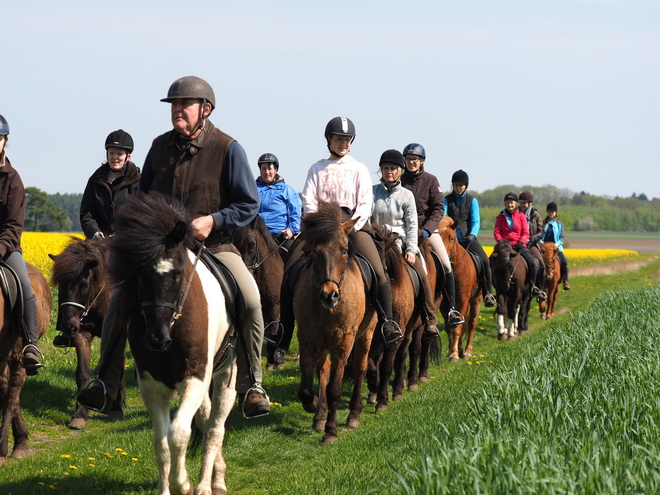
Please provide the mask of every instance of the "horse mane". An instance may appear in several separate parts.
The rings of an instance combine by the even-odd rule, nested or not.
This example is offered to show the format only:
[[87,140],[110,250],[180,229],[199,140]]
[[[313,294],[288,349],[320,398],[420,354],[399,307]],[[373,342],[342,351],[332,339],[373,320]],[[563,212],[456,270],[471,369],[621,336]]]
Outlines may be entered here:
[[510,242],[505,239],[502,239],[496,243],[493,250],[492,259],[494,260],[493,264],[493,268],[496,269],[502,268],[508,264],[510,260],[512,252],[512,248]]
[[402,254],[397,245],[396,240],[397,236],[386,226],[375,223],[371,223],[371,227],[383,240],[385,246],[384,253],[384,264],[387,268],[387,272],[389,273],[393,280],[401,280],[401,277],[405,270]]
[[104,256],[107,246],[105,240],[87,239],[83,239],[71,235],[69,243],[60,254],[56,256],[52,271],[51,281],[53,285],[66,285],[74,283],[90,261],[96,261],[100,269],[94,271],[93,276],[94,282],[100,282],[105,276],[104,269],[105,265]]
[[[349,218],[338,204],[321,200],[319,204],[316,212],[306,214],[302,219],[301,236],[309,246],[316,246],[329,243],[336,239],[340,231],[340,227],[342,223],[346,222]],[[349,234],[349,259],[353,258],[356,252],[354,242],[355,231],[352,228]]]
[[250,234],[250,224],[255,232],[262,237],[266,244],[269,252],[271,252],[278,249],[278,245],[272,237],[263,219],[259,214],[247,225],[233,230],[231,234],[232,242],[235,246],[240,246],[248,243],[248,237]]
[[112,276],[118,281],[137,277],[144,268],[153,266],[159,259],[163,258],[166,252],[182,244],[180,240],[174,239],[170,235],[181,221],[186,225],[186,235],[183,244],[192,248],[193,242],[190,214],[184,206],[174,198],[157,192],[142,194],[136,197],[130,197],[128,202],[119,210],[115,218],[116,234],[111,240],[112,258],[110,269]]

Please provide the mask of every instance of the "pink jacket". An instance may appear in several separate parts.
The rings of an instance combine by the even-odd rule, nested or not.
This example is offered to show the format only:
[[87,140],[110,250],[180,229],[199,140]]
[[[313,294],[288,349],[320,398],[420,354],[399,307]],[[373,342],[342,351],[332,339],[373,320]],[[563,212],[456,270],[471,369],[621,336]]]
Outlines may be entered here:
[[503,239],[508,240],[514,247],[519,240],[521,242],[526,246],[530,236],[527,218],[525,214],[516,209],[513,213],[511,217],[513,220],[513,228],[510,227],[506,212],[502,212],[497,216],[494,229],[494,237],[496,241]]

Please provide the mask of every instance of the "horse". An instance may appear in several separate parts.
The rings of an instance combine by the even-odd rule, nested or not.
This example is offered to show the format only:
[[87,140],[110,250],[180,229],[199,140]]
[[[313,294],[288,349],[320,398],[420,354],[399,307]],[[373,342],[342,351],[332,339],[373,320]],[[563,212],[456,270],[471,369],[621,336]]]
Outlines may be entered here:
[[[258,214],[248,225],[233,230],[231,234],[232,243],[239,251],[244,262],[256,280],[260,295],[263,319],[266,323],[266,329],[274,325],[279,325],[280,307],[280,290],[284,269],[284,262],[279,247],[270,234],[262,218]],[[267,370],[283,368],[285,350],[280,346],[267,341]]]
[[[53,261],[51,281],[58,289],[58,298],[59,302],[56,329],[68,338],[75,348],[78,361],[75,374],[78,393],[87,386],[90,379],[91,342],[94,337],[101,337],[102,324],[110,297],[114,289],[114,284],[108,279],[105,258],[108,243],[104,240],[82,239],[72,236],[71,241],[59,255],[48,254]],[[67,426],[71,429],[85,429],[88,409],[78,404]],[[113,420],[123,419],[123,406],[125,399],[123,382],[117,400],[113,401],[108,417]]]
[[[320,201],[317,212],[308,214],[303,218],[301,236],[308,254],[307,259],[298,261],[304,264],[294,288],[293,307],[298,326],[301,382],[299,387],[298,396],[306,412],[314,413],[313,428],[325,432],[322,441],[323,445],[337,440],[337,411],[342,392],[342,383],[347,360],[353,350],[352,364],[353,392],[349,405],[348,426],[354,428],[360,425],[360,414],[363,407],[362,386],[366,371],[368,355],[377,321],[376,313],[370,302],[361,273],[355,258],[356,251],[350,239],[353,228],[358,219],[348,220],[343,218],[341,209],[337,204]],[[314,394],[313,385],[315,371],[319,378],[318,395]]]
[[[376,412],[388,409],[389,397],[388,389],[391,375],[394,369],[394,379],[392,383],[392,400],[402,399],[406,375],[406,361],[410,347],[411,353],[416,356],[415,364],[411,366],[410,371],[417,370],[417,363],[420,351],[422,328],[421,305],[407,267],[408,264],[396,243],[396,237],[385,227],[372,225],[385,240],[385,263],[389,277],[392,296],[393,319],[403,331],[404,337],[394,346],[384,349],[380,343],[372,342],[369,354],[367,377],[369,392],[367,403],[375,405]],[[411,381],[409,373],[409,390],[418,390],[417,380]],[[418,373],[413,373],[416,379]],[[424,290],[420,285],[419,290]]]
[[[461,222],[445,215],[438,226],[438,231],[444,243],[454,272],[455,284],[455,307],[464,317],[465,323],[454,326],[448,325],[448,312],[450,308],[446,303],[441,305],[440,309],[445,321],[445,329],[448,336],[448,357],[450,362],[458,362],[459,358],[468,359],[473,355],[473,340],[477,325],[477,321],[481,302],[483,298],[476,267],[471,255],[458,240],[456,230]],[[467,334],[467,340],[463,346],[463,336]],[[442,273],[441,268],[438,273]]]
[[[109,270],[111,278],[117,283],[118,323],[126,329],[135,364],[140,392],[153,423],[155,456],[159,473],[158,490],[160,494],[179,493],[191,494],[193,490],[186,468],[186,449],[191,436],[191,421],[195,419],[195,433],[203,429],[203,456],[196,494],[226,494],[225,474],[226,468],[222,453],[226,420],[235,403],[236,363],[224,295],[217,280],[206,265],[198,261],[203,247],[198,247],[193,239],[190,217],[186,209],[173,198],[155,192],[133,198],[119,210],[115,220],[116,233],[109,243],[112,254]],[[178,395],[179,406],[171,420],[169,407],[175,391]]]
[[[12,311],[8,295],[4,294],[0,299],[0,312],[3,316],[2,325],[0,332],[0,401],[2,420],[0,427],[0,466],[5,465],[9,450],[9,434],[11,429],[14,441],[11,458],[25,458],[28,454],[27,440],[28,430],[20,409],[20,395],[26,379],[26,372],[22,365],[22,350],[25,344],[24,332],[20,327],[21,321],[12,317]],[[45,278],[33,265],[26,263],[32,287],[37,303],[38,327],[40,337],[46,332],[49,326],[52,302],[50,289]]]
[[490,258],[492,272],[493,284],[496,290],[497,308],[498,340],[515,339],[521,333],[527,331],[527,318],[529,311],[531,299],[531,287],[527,278],[527,266],[522,256],[514,251],[509,241],[502,239],[495,246]]
[[547,301],[543,301],[538,304],[542,319],[550,319],[554,317],[554,312],[560,285],[563,281],[563,277],[561,273],[561,267],[559,257],[559,250],[557,244],[552,242],[545,242],[540,248],[546,268],[546,276],[544,289],[548,297]]

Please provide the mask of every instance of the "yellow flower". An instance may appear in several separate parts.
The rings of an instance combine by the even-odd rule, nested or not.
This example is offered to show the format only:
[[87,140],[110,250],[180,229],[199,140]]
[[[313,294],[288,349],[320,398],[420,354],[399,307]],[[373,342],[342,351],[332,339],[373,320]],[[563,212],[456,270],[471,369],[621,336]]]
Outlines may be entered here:
[[131,460],[135,462],[139,461],[137,460],[139,459],[135,457],[134,456]]
[[96,467],[96,465],[91,463],[87,465],[90,467]]
[[72,465],[68,467],[71,469],[77,470],[78,468],[76,466]]
[[61,458],[69,459],[73,457],[72,456],[67,454],[63,454],[62,456],[61,454]]

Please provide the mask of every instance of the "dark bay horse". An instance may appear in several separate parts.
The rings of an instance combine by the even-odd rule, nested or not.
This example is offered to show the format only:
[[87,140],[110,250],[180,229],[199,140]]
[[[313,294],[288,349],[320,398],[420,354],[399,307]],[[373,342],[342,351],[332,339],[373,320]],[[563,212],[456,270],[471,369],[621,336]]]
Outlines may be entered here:
[[515,339],[519,333],[527,330],[527,321],[531,300],[531,288],[527,278],[527,266],[522,256],[514,251],[509,241],[502,239],[495,246],[490,258],[493,282],[496,292],[497,306],[498,340]]
[[[350,410],[347,421],[349,427],[359,427],[361,411],[363,407],[362,386],[367,367],[368,354],[377,320],[376,314],[367,295],[360,270],[355,259],[355,250],[349,239],[357,219],[345,221],[339,206],[332,203],[320,202],[317,213],[308,213],[303,219],[301,235],[310,254],[295,285],[293,307],[298,326],[301,381],[298,396],[306,412],[314,413],[313,426],[316,430],[324,431],[323,444],[329,443],[337,439],[337,412],[342,393],[342,383],[347,360],[353,350],[353,392],[349,405]],[[314,393],[313,384],[316,373],[319,380],[318,395]]]
[[541,251],[546,269],[546,276],[544,290],[548,297],[547,301],[539,302],[539,308],[542,319],[549,319],[553,318],[560,285],[563,281],[563,277],[561,273],[561,267],[559,257],[559,250],[557,244],[552,242],[546,242],[541,247]]
[[[414,286],[403,255],[396,244],[396,239],[386,228],[373,225],[385,240],[385,262],[390,282],[390,288],[392,295],[393,318],[397,323],[404,333],[404,337],[395,346],[385,349],[380,341],[373,342],[370,349],[367,376],[367,381],[369,389],[368,403],[375,405],[376,412],[386,410],[389,402],[389,385],[392,372],[394,370],[394,379],[392,383],[392,400],[402,399],[405,385],[406,373],[406,363],[409,347],[413,348],[412,353],[419,356],[422,330],[421,308],[420,296],[416,296]],[[415,364],[411,366],[411,370],[417,370],[418,365],[415,359]],[[415,379],[415,384],[409,384],[414,389],[419,388]]]
[[[59,303],[56,329],[69,339],[75,348],[78,361],[75,374],[78,392],[89,385],[90,376],[91,344],[93,337],[101,337],[102,326],[109,299],[114,289],[114,285],[107,275],[105,256],[108,243],[104,240],[85,240],[72,236],[71,241],[59,255],[49,255],[53,262],[51,282],[57,286]],[[78,404],[68,425],[72,429],[82,429],[86,427],[87,409]],[[120,420],[123,416],[124,389],[122,384],[117,400],[113,403],[109,418]]]
[[[232,242],[239,251],[245,264],[252,273],[257,283],[261,300],[263,319],[267,329],[275,325],[279,325],[280,309],[280,289],[283,277],[284,263],[278,244],[274,241],[261,217],[257,215],[248,225],[234,230],[231,235]],[[280,346],[267,341],[267,369],[280,369],[284,363],[284,349]]]
[[[13,435],[14,443],[11,458],[25,458],[28,454],[27,440],[28,430],[20,409],[20,394],[26,379],[26,372],[22,365],[22,350],[24,346],[24,333],[19,327],[20,322],[12,319],[8,296],[4,294],[0,299],[0,314],[2,314],[2,326],[0,330],[0,402],[2,421],[0,428],[0,466],[6,464],[9,448],[9,438],[10,428]],[[50,289],[44,276],[31,264],[27,263],[28,272],[37,304],[38,324],[39,336],[44,335],[49,326],[52,302]]]
[[[225,475],[226,467],[222,453],[226,420],[235,402],[236,362],[228,342],[229,324],[223,292],[214,276],[202,262],[198,262],[187,210],[172,198],[156,193],[151,193],[138,198],[133,198],[117,213],[115,234],[110,246],[112,253],[110,272],[118,287],[118,320],[128,331],[128,339],[135,362],[140,393],[153,421],[155,458],[158,465],[160,494],[193,492],[186,467],[185,457],[193,418],[198,429],[203,431],[203,456],[198,486],[195,493],[226,494]],[[180,404],[172,419],[170,415],[170,403],[176,390]]]
[[[440,308],[445,322],[445,329],[448,336],[448,355],[450,362],[457,362],[460,358],[469,359],[473,353],[473,340],[477,325],[478,316],[482,299],[477,270],[470,254],[459,242],[455,231],[459,225],[459,221],[445,215],[438,226],[438,231],[445,245],[452,267],[455,279],[455,298],[456,308],[464,317],[465,323],[454,326],[450,326],[447,322],[448,307],[443,303]],[[438,273],[442,275],[441,268]],[[466,336],[466,342],[462,342]]]

